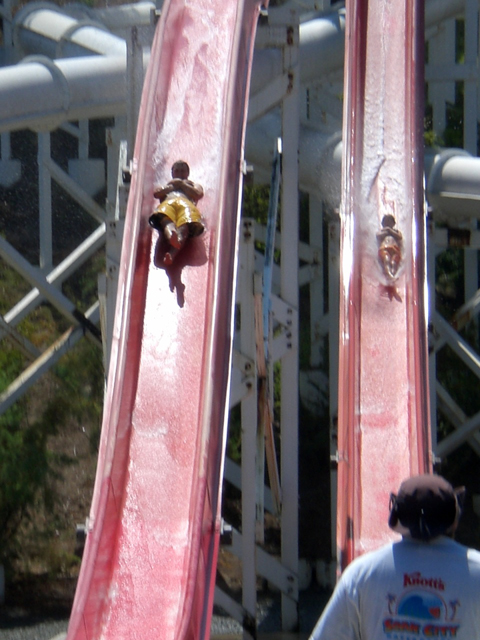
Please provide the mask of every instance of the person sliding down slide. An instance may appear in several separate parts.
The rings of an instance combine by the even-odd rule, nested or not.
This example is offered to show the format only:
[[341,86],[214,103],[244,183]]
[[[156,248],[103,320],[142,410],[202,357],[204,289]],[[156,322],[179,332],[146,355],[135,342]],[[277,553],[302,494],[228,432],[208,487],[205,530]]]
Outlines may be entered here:
[[377,234],[377,241],[379,245],[378,256],[384,272],[388,279],[393,281],[397,276],[401,264],[403,259],[403,242],[402,233],[395,228],[396,222],[393,215],[387,214],[382,218],[382,229]]
[[171,171],[172,179],[164,186],[157,186],[154,191],[154,197],[160,200],[160,204],[149,218],[149,225],[161,232],[170,246],[163,259],[165,266],[171,265],[178,253],[185,244],[188,238],[201,235],[205,231],[201,215],[195,204],[202,198],[204,194],[202,186],[189,180],[190,167],[184,160],[178,160],[172,166]]

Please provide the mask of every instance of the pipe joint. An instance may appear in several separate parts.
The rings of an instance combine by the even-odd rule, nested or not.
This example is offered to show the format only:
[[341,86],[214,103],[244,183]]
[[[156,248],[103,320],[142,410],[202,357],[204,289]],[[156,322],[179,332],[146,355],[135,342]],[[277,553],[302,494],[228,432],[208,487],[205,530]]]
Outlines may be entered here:
[[68,54],[64,56],[64,51],[65,47],[75,42],[74,38],[74,34],[85,28],[91,28],[100,31],[101,33],[111,35],[105,26],[99,22],[87,19],[83,19],[75,22],[62,33],[57,43],[56,50],[56,58],[61,58],[68,57]]
[[[62,111],[59,111],[57,116],[54,118],[55,122],[49,119],[46,130],[53,130],[62,124],[65,120],[65,113],[67,113],[70,105],[71,97],[69,85],[67,80],[59,67],[48,57],[41,55],[32,55],[24,58],[19,64],[20,65],[35,63],[40,64],[48,70],[58,90],[57,95],[62,95],[61,106]],[[45,129],[36,129],[38,131]]]

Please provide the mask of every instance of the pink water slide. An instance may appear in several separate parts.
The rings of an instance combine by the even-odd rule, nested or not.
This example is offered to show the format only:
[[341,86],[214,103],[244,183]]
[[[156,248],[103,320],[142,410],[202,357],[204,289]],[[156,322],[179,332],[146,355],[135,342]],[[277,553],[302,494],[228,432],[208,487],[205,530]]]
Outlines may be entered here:
[[424,29],[422,0],[350,0],[347,4],[347,25],[346,38],[341,253],[339,397],[337,542],[340,570],[356,556],[375,548],[394,537],[387,524],[390,492],[395,491],[404,477],[431,470],[425,305],[425,226],[423,176],[423,55]]
[[[159,638],[166,640],[209,639],[220,525],[220,499],[231,352],[236,257],[246,106],[259,3],[254,0],[167,0],[156,30],[140,110],[119,277],[115,323],[96,480],[90,515],[88,537],[68,632],[68,640]],[[150,228],[147,221],[154,208],[153,185],[169,181],[171,164],[180,157],[189,163],[193,180],[202,184],[206,195],[199,203],[206,222],[206,233],[190,241],[171,268],[164,269],[158,233]]]

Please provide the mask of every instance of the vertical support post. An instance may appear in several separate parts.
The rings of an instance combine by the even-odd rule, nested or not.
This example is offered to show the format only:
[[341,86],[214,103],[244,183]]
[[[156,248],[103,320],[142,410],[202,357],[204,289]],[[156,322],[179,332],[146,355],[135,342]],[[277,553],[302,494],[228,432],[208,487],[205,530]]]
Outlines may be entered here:
[[50,132],[43,132],[38,134],[38,158],[39,180],[39,230],[40,240],[39,263],[40,268],[45,272],[50,270],[53,262],[52,249],[52,201],[51,176],[47,167],[51,156]]
[[[435,236],[435,224],[433,219],[428,222],[427,231],[427,266],[428,288],[428,327],[429,333],[433,331],[436,300],[435,286],[436,276],[436,259]],[[436,366],[436,352],[432,348],[428,355],[429,367],[430,411],[431,421],[431,440],[433,454],[436,450],[437,442],[437,415]]]
[[[264,340],[262,305],[262,275],[258,273],[253,273],[254,284],[255,316],[256,348],[260,345],[261,352],[257,360],[257,373],[258,377],[257,396],[257,419],[256,472],[256,541],[259,545],[264,543],[264,501],[265,469],[265,422],[260,413],[264,408],[265,399],[259,397],[261,392],[260,386],[262,385],[261,377],[266,375],[265,367]],[[259,368],[264,369],[259,373]],[[265,393],[265,388],[262,389],[263,393]]]
[[323,329],[324,311],[324,290],[323,267],[323,212],[322,201],[316,196],[310,193],[309,202],[309,239],[310,245],[318,249],[316,266],[317,276],[310,283],[310,333],[311,337],[310,356],[310,365],[314,370],[324,365],[323,360],[322,352],[324,333]]
[[[244,640],[253,640],[256,636],[256,467],[257,445],[257,367],[254,366],[254,382],[252,391],[241,403],[242,453],[241,457],[242,525],[242,603],[248,617],[244,622]],[[240,253],[241,259],[238,273],[241,315],[240,340],[242,354],[255,362],[256,358],[254,291],[254,221],[250,219],[242,219],[240,245]]]
[[[442,135],[446,124],[446,102],[455,103],[455,84],[453,80],[440,81],[430,81],[428,84],[428,95],[429,101],[432,106],[432,117],[433,129],[436,134]],[[445,22],[439,32],[429,40],[429,53],[430,61],[434,60],[436,64],[452,65],[455,64],[455,20],[452,19]]]
[[330,430],[330,453],[332,462],[330,478],[331,512],[331,557],[336,560],[337,553],[336,536],[337,476],[337,467],[335,463],[338,451],[338,380],[339,372],[338,368],[339,324],[339,287],[340,257],[340,221],[337,216],[329,225],[328,248],[328,280],[329,284],[328,289],[329,293],[328,302],[329,326],[329,348]]
[[78,152],[78,156],[80,160],[87,160],[89,156],[89,120],[82,120],[79,124]]
[[3,9],[2,13],[3,23],[3,46],[7,49],[9,54],[12,52],[13,46],[13,40],[12,17],[12,0],[3,0]]
[[132,159],[134,151],[138,116],[143,86],[144,75],[143,70],[143,49],[138,27],[135,26],[130,29],[130,36],[127,40],[127,131],[128,161]]
[[[289,76],[290,89],[282,104],[283,169],[282,176],[281,247],[281,298],[290,305],[295,316],[292,320],[293,327],[298,327],[298,308],[299,286],[298,282],[299,196],[298,161],[299,139],[299,87],[300,83],[298,61],[298,22],[297,17],[292,10],[291,23],[287,25],[288,41],[289,46],[284,48],[284,67]],[[281,360],[281,480],[282,484],[281,545],[282,564],[290,570],[294,575],[298,575],[298,390],[299,383],[298,364],[298,341],[296,336],[288,352]],[[296,630],[298,623],[298,585],[292,585],[291,594],[282,593],[282,629],[286,631]]]
[[[474,78],[464,79],[464,126],[463,137],[465,150],[477,157],[478,95],[477,81],[478,75],[478,38],[479,16],[478,0],[466,0],[465,5],[465,66],[477,67],[477,73]],[[471,299],[478,289],[478,252],[466,248],[464,252],[465,276],[465,300]],[[477,228],[477,220],[473,219],[470,225],[472,230]]]
[[4,132],[0,134],[0,157],[5,160],[9,160],[11,156],[10,133],[8,132]]
[[106,129],[107,167],[107,196],[106,203],[107,219],[118,219],[119,213],[119,209],[117,201],[118,182],[120,175],[119,171],[126,167],[119,166],[119,162],[127,162],[127,158],[125,153],[119,154],[120,146],[122,141],[126,141],[127,131],[127,127],[126,118],[122,117],[115,118],[115,127]]
[[478,43],[479,11],[478,0],[466,0],[465,5],[465,66],[477,67],[477,74],[474,76],[468,73],[468,79],[464,79],[464,148],[474,156],[477,156],[477,126],[479,109],[478,108],[478,70],[477,61],[479,48]]
[[[127,162],[127,144],[125,140],[116,145],[113,140],[116,136],[114,130],[107,130],[107,146],[109,150],[108,193],[112,192],[115,186],[116,196],[109,195],[115,202],[107,201],[106,242],[106,274],[99,275],[99,296],[101,303],[101,316],[105,366],[107,373],[110,355],[118,282],[118,275],[128,194],[128,185],[123,182],[123,171]],[[113,170],[115,166],[117,174],[113,185],[109,183],[113,180]],[[115,148],[118,152],[116,162],[112,157]]]
[[8,188],[13,186],[21,177],[21,162],[11,158],[11,141],[9,132],[0,133],[0,185]]

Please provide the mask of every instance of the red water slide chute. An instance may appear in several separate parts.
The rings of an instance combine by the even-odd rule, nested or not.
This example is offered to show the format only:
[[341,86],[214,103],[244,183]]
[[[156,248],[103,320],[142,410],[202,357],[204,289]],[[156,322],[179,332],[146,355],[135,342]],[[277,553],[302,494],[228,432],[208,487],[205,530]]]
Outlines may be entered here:
[[431,470],[427,349],[425,309],[425,214],[423,181],[424,25],[422,0],[348,0],[347,8],[344,109],[341,223],[340,343],[339,380],[337,545],[340,571],[357,555],[376,548],[394,536],[387,526],[390,491],[395,491],[405,477]]
[[[68,631],[68,640],[159,638],[166,640],[193,640],[209,638],[219,534],[219,515],[231,351],[237,241],[246,108],[259,3],[254,0],[166,0],[156,29],[140,109],[120,268],[115,321],[98,464],[87,542]],[[163,268],[159,255],[158,235],[147,223],[154,208],[153,185],[169,181],[171,163],[180,158],[189,162],[192,179],[202,184],[206,193],[200,204],[206,225],[205,234],[190,241],[170,269]]]

